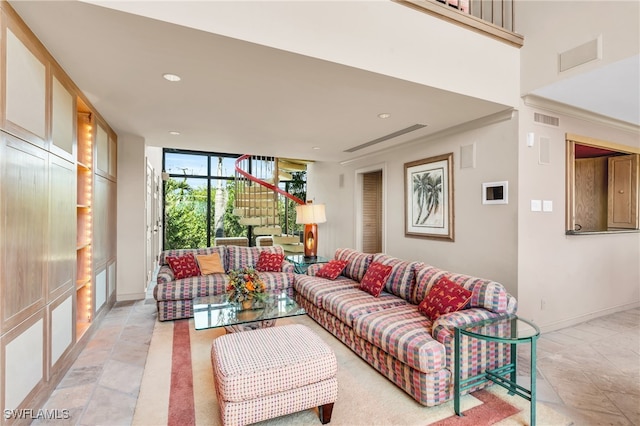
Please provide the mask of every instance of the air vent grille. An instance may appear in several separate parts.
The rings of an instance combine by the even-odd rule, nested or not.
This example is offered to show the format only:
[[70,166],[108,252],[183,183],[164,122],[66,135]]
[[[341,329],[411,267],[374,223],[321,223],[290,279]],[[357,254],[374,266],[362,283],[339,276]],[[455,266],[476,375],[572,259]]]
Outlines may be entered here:
[[559,126],[559,118],[539,113],[534,113],[534,122],[557,127]]
[[427,126],[423,124],[416,124],[411,126],[381,137],[362,144],[343,151],[346,152],[352,153],[357,151],[388,140],[405,134],[425,127]]

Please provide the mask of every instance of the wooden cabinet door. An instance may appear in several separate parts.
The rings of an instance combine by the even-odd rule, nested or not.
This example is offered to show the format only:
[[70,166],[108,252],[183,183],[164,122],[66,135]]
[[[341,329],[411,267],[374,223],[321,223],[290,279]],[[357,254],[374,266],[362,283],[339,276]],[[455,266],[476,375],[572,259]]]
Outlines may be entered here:
[[623,228],[638,229],[638,154],[615,156],[608,159],[608,228]]

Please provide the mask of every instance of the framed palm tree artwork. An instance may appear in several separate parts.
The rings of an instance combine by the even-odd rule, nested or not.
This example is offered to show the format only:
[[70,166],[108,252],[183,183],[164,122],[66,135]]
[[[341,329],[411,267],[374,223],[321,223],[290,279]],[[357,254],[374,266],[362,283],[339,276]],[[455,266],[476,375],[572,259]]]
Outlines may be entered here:
[[412,237],[430,238],[454,241],[453,162],[453,152],[407,163],[404,164],[405,176],[405,236]]

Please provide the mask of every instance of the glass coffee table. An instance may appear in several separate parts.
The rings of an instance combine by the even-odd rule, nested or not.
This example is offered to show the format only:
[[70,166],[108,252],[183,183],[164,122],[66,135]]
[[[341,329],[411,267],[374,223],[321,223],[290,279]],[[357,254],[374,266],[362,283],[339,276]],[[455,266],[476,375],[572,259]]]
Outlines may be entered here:
[[212,296],[198,297],[193,300],[194,324],[197,331],[211,328],[224,327],[227,332],[238,332],[274,326],[278,318],[290,317],[307,314],[305,310],[299,306],[293,298],[284,291],[270,294],[264,302],[256,302],[252,309],[243,309],[239,303],[229,302],[226,294]]
[[295,269],[295,273],[301,274],[305,274],[309,266],[313,264],[320,263],[329,263],[330,259],[320,256],[308,257],[301,254],[294,255],[287,255],[285,259],[293,264]]

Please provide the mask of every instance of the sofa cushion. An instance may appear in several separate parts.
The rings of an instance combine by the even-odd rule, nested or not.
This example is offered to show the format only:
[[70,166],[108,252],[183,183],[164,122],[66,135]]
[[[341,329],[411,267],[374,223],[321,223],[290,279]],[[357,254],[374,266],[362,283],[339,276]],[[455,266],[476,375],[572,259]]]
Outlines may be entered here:
[[187,253],[182,256],[167,256],[166,259],[174,274],[175,279],[180,279],[187,278],[200,275],[200,271],[195,257],[192,253]]
[[470,300],[472,292],[442,276],[436,284],[432,286],[429,292],[423,301],[418,305],[418,310],[432,320],[436,319],[440,316],[449,313],[461,310]]
[[225,246],[227,251],[227,256],[228,264],[227,271],[235,269],[239,269],[248,267],[255,268],[259,259],[260,253],[264,252],[284,255],[284,249],[280,246],[245,247],[235,246]]
[[196,259],[202,275],[207,275],[215,273],[220,273],[224,274],[225,272],[219,253],[213,253],[208,255],[196,255]]
[[158,263],[159,265],[163,265],[168,264],[166,260],[166,256],[182,256],[187,253],[191,253],[195,256],[200,255],[205,255],[214,253],[218,253],[225,266],[227,264],[225,263],[226,257],[226,252],[225,247],[212,247],[192,249],[172,249],[166,250],[161,252]]
[[321,277],[298,274],[295,278],[294,286],[296,293],[312,303],[319,308],[323,308],[323,299],[326,295],[337,292],[348,290],[358,289],[359,283],[349,278],[341,276],[334,280],[329,280]]
[[418,311],[415,305],[407,304],[402,306],[394,307],[373,313],[361,315],[354,320],[353,327],[355,334],[384,351],[393,357],[415,369],[425,373],[431,373],[436,372],[445,367],[446,353],[444,345],[433,338],[431,334],[432,322]]
[[284,253],[270,253],[262,250],[259,254],[258,261],[255,268],[258,272],[281,272],[282,268],[282,263],[284,260]]
[[416,270],[416,284],[411,298],[411,302],[417,305],[425,298],[431,288],[441,277],[445,276],[449,273],[446,271],[430,265],[425,265]]
[[265,285],[267,291],[270,292],[276,290],[282,290],[290,288],[295,279],[295,275],[293,271],[289,271],[287,272],[258,272],[258,275],[261,279]]
[[357,288],[353,288],[327,294],[323,297],[323,308],[352,328],[354,319],[361,315],[379,311],[393,307],[406,305],[407,302],[393,295],[383,292],[377,298]]
[[331,280],[335,280],[342,272],[345,268],[348,263],[346,260],[341,260],[333,259],[328,262],[321,267],[315,274],[317,277],[326,278]]
[[411,297],[416,284],[416,271],[425,265],[421,262],[410,262],[381,253],[376,253],[371,261],[394,267],[393,268],[385,286],[385,290],[390,293],[398,296],[406,300],[411,301]]
[[221,294],[225,293],[229,277],[225,274],[212,274],[210,275],[203,275],[166,282],[158,282],[153,291],[155,300],[159,301],[170,300],[177,300],[192,299],[195,297]]
[[393,267],[372,261],[360,283],[360,289],[364,290],[375,297],[379,296],[387,281]]
[[356,281],[360,282],[362,279],[373,257],[373,254],[364,253],[348,248],[338,248],[335,253],[334,258],[340,260],[346,260],[348,263],[343,272],[343,275]]

